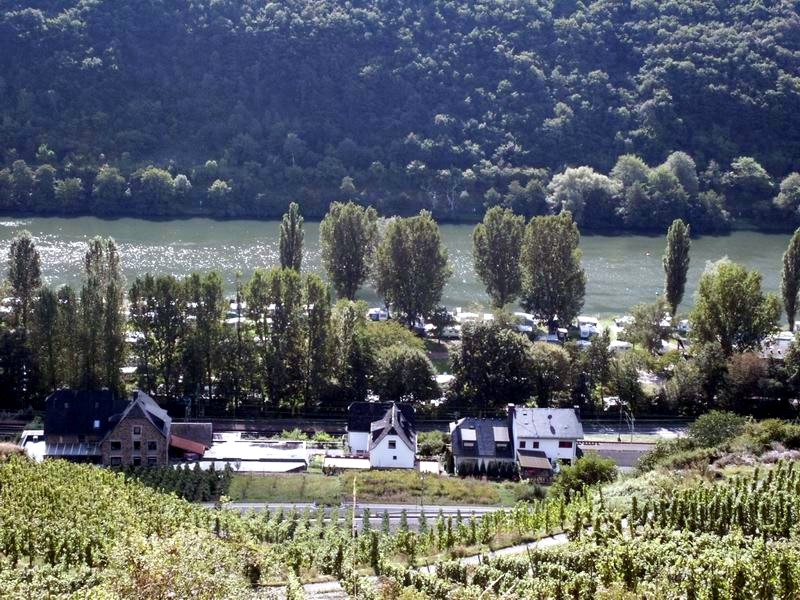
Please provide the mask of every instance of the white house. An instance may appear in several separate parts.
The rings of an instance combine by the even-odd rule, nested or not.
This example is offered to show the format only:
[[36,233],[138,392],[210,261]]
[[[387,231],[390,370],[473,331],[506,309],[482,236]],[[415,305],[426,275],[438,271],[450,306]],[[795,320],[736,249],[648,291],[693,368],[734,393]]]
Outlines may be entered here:
[[415,427],[414,409],[411,405],[405,404],[370,402],[357,402],[350,405],[348,423],[348,444],[351,453],[357,456],[369,457],[371,468],[414,468],[416,464],[417,438]]
[[517,407],[512,404],[508,406],[512,430],[512,437],[518,460],[522,449],[524,455],[531,450],[537,450],[541,452],[554,464],[558,461],[572,463],[577,457],[577,449],[578,441],[583,439],[583,429],[575,409],[535,408]]

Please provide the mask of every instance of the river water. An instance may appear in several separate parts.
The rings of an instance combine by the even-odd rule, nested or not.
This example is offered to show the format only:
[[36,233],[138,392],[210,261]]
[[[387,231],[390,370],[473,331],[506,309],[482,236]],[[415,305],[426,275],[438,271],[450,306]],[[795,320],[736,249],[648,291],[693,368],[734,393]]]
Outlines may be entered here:
[[[72,218],[5,218],[0,219],[0,239],[5,247],[19,230],[26,229],[32,233],[42,256],[44,281],[53,286],[80,283],[83,256],[89,239],[97,235],[113,237],[119,245],[124,273],[129,280],[142,273],[170,273],[180,277],[194,271],[220,270],[231,289],[238,271],[246,279],[255,268],[273,266],[278,263],[278,223],[258,221],[219,221],[196,219],[156,222],[133,219],[105,220],[90,217]],[[581,241],[587,285],[584,313],[600,317],[622,314],[637,303],[654,301],[663,286],[662,256],[665,244],[664,237],[584,235]],[[725,256],[762,272],[766,290],[778,291],[781,258],[789,239],[788,235],[740,231],[724,237],[704,237],[693,240],[687,294],[681,310],[690,308],[697,281],[707,263]],[[444,292],[443,303],[449,307],[488,304],[488,299],[474,272],[471,251],[471,225],[441,225],[442,233],[453,267],[453,275]],[[321,272],[317,223],[305,223],[305,254],[303,268]],[[378,301],[374,290],[363,289],[359,296],[370,302]]]

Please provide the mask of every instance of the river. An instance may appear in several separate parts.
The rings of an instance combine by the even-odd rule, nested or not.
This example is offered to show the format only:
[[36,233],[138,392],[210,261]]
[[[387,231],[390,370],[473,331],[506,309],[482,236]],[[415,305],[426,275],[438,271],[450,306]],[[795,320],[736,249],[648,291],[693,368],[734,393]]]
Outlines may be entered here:
[[[91,217],[71,218],[5,218],[0,219],[0,237],[5,247],[19,230],[26,229],[32,233],[41,254],[44,280],[50,285],[75,284],[80,280],[83,256],[88,240],[97,235],[113,237],[119,244],[123,271],[129,281],[142,272],[169,273],[182,277],[192,271],[220,270],[231,290],[238,271],[246,279],[256,267],[268,267],[278,264],[278,223],[258,221],[219,221],[196,219],[156,222],[133,219],[103,220]],[[607,317],[623,313],[636,303],[654,301],[663,286],[661,259],[665,244],[664,237],[584,235],[581,241],[587,284],[584,314]],[[707,263],[725,256],[762,272],[766,290],[778,291],[781,259],[789,239],[788,235],[740,231],[724,237],[704,237],[693,240],[686,298],[681,309],[690,307],[698,278]],[[474,273],[471,252],[471,225],[441,225],[442,233],[453,267],[453,275],[444,292],[443,303],[449,307],[489,303],[484,290]],[[305,224],[305,254],[303,268],[321,272],[317,222]],[[363,289],[360,296],[371,303],[378,300],[372,289]]]

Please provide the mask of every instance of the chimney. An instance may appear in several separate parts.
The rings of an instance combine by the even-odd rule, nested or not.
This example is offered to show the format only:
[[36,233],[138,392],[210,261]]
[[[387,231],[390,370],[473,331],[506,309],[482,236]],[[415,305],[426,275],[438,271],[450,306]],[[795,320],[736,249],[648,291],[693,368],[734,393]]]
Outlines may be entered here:
[[575,405],[574,404],[573,409],[578,420],[580,420],[581,416],[580,411],[580,407],[579,405]]
[[508,403],[507,406],[507,414],[508,416],[512,416],[515,408],[515,404],[511,403]]

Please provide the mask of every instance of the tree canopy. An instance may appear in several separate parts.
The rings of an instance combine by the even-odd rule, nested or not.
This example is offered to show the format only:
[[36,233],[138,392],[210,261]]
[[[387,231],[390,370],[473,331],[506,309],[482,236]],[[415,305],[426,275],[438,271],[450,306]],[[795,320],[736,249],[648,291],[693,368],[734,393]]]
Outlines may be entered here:
[[[428,208],[439,218],[479,221],[485,208],[501,203],[529,216],[540,214],[551,174],[565,171],[548,192],[550,204],[572,211],[580,225],[654,228],[636,220],[623,223],[606,193],[617,179],[605,177],[619,156],[635,154],[647,164],[666,164],[689,199],[709,189],[729,195],[733,214],[745,216],[777,191],[770,179],[798,171],[798,74],[796,8],[791,2],[707,3],[685,0],[628,4],[607,0],[581,2],[432,0],[421,4],[292,0],[281,3],[143,0],[125,8],[113,1],[9,0],[0,14],[0,209],[69,214],[197,215],[279,218],[288,203],[296,199],[306,217],[321,217],[333,199],[373,204],[381,214],[409,215]],[[692,161],[704,172],[713,159],[720,167],[719,185],[691,173]],[[654,197],[677,188],[662,174],[650,184]],[[656,198],[665,223],[682,216]],[[605,207],[585,212],[596,200]]]

